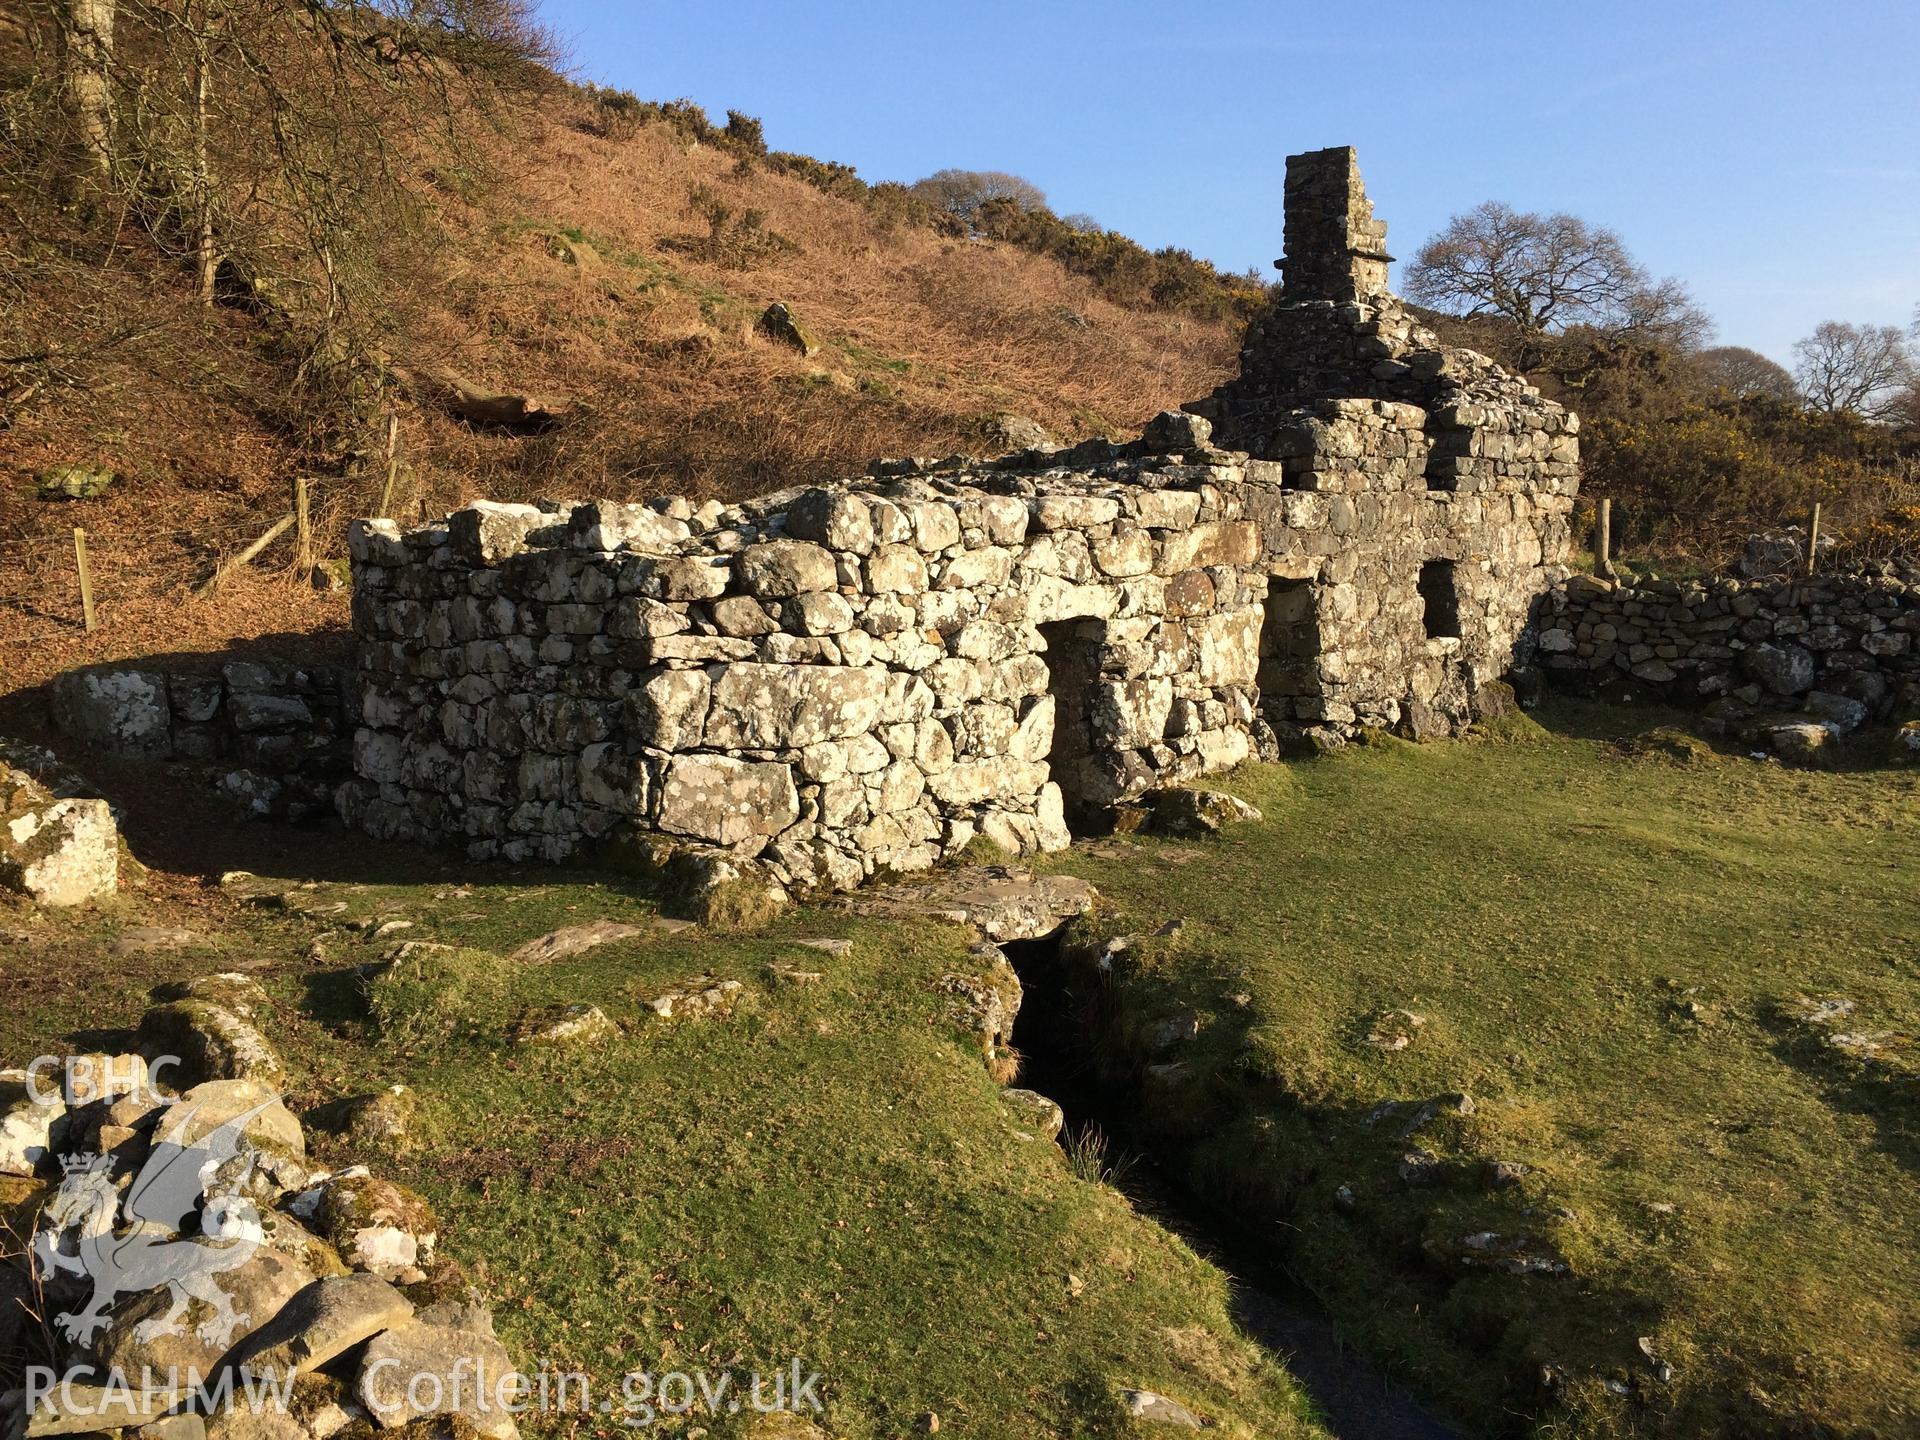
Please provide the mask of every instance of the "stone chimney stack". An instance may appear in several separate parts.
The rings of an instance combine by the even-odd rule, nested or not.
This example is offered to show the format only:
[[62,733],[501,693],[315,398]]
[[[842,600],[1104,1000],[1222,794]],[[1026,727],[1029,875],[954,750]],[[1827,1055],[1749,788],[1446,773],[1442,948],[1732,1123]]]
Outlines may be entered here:
[[1387,267],[1392,258],[1385,250],[1386,223],[1374,219],[1352,147],[1336,147],[1287,157],[1285,185],[1285,256],[1282,262],[1284,299],[1290,301],[1371,302],[1387,293]]

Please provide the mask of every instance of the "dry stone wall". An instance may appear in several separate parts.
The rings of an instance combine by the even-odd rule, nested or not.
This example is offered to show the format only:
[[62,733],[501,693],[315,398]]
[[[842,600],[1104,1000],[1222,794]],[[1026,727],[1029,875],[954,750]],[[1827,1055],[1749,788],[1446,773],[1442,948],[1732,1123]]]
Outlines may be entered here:
[[868,476],[722,507],[667,496],[645,503],[477,504],[405,533],[390,521],[357,522],[351,533],[360,717],[342,813],[377,836],[462,841],[474,856],[570,858],[621,836],[659,835],[757,867],[776,886],[849,888],[877,871],[923,869],[982,835],[1013,851],[1051,850],[1120,801],[1290,743],[1333,744],[1367,724],[1446,734],[1470,717],[1477,691],[1508,668],[1539,596],[1561,576],[1578,465],[1574,418],[1481,357],[1441,348],[1385,291],[1384,227],[1373,220],[1349,150],[1289,161],[1287,288],[1250,332],[1239,379],[1189,409],[1156,417],[1137,441],[1024,451],[1000,460],[881,461]]
[[336,668],[271,658],[230,660],[215,670],[169,670],[147,665],[101,665],[68,672],[54,681],[50,715],[61,731],[98,755],[208,766],[220,791],[250,813],[292,818],[329,811],[334,788],[348,771],[348,752],[355,719],[347,677]]
[[1567,683],[1599,688],[1624,682],[1641,691],[1704,706],[1709,725],[1725,734],[1770,741],[1778,731],[1783,746],[1792,750],[1825,743],[1783,719],[1792,714],[1837,736],[1874,721],[1920,719],[1920,585],[1891,576],[1845,574],[1812,578],[1733,578],[1617,584],[1591,576],[1575,576],[1550,596],[1540,624],[1538,652],[1545,670]]
[[[848,887],[876,869],[919,870],[982,833],[1012,851],[1065,846],[1067,800],[1101,805],[1155,783],[1233,764],[1250,754],[1265,581],[1237,467],[1227,456],[1137,453],[1079,473],[936,471],[770,498],[738,509],[585,505],[561,510],[479,505],[409,535],[375,522],[355,532],[356,616],[367,683],[351,814],[381,834],[464,834],[473,853],[562,858],[638,816],[665,833],[716,846],[759,849],[793,879]],[[1066,658],[1080,682],[1062,715],[1048,660]],[[666,533],[688,554],[646,553]]]

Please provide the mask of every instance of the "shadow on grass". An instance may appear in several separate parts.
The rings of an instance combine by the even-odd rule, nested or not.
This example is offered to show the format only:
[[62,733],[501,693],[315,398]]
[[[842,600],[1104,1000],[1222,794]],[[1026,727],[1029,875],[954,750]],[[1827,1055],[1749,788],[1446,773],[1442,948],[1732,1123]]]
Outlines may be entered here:
[[[1753,754],[1762,747],[1728,736],[1708,736],[1702,728],[1703,714],[1649,693],[1643,685],[1627,692],[1633,699],[1616,698],[1610,690],[1599,695],[1561,690],[1554,691],[1526,715],[1548,733],[1570,739],[1605,742],[1628,747],[1641,738],[1661,732],[1690,736],[1721,758],[1749,763],[1775,763],[1769,755],[1756,762]],[[1822,748],[1820,771],[1851,774],[1901,773],[1890,757],[1897,722],[1872,723]],[[1779,724],[1804,723],[1816,717],[1783,711],[1776,716]]]
[[136,1049],[137,1031],[130,1027],[88,1027],[68,1031],[62,1038],[69,1044],[71,1054],[87,1054],[124,1055]]
[[1867,1042],[1874,1041],[1874,1028],[1864,1022],[1827,1029],[1796,1014],[1791,1006],[1776,1000],[1761,1005],[1760,1021],[1775,1037],[1771,1053],[1819,1084],[1824,1101],[1835,1108],[1867,1118],[1875,1125],[1875,1146],[1909,1172],[1920,1172],[1920,1073],[1903,1049],[1903,1037],[1887,1035],[1877,1055],[1861,1044],[1851,1048],[1835,1043],[1836,1036],[1859,1035]]
[[366,1023],[368,1014],[363,984],[367,967],[356,965],[338,969],[310,972],[302,977],[305,993],[303,1009],[316,1023],[337,1034],[356,1031]]

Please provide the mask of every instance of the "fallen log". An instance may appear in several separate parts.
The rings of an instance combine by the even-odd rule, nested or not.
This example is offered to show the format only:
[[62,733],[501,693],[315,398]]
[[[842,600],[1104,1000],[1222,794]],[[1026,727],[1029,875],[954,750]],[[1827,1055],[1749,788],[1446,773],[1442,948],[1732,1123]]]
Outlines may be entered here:
[[490,392],[455,372],[434,367],[424,367],[418,372],[450,414],[477,428],[494,429],[523,434],[541,434],[558,427],[571,409],[571,402],[564,398]]
[[236,555],[218,564],[213,573],[192,592],[195,599],[208,597],[225,576],[253,559],[295,524],[295,515],[290,512]]

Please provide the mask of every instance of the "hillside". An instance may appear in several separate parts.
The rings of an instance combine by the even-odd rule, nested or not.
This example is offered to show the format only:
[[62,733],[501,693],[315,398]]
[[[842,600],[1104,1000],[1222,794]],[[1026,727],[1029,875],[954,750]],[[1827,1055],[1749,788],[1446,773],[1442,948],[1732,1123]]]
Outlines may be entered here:
[[[390,404],[396,424],[395,514],[437,513],[476,496],[697,494],[732,497],[860,468],[874,455],[1013,449],[997,417],[1022,416],[1062,439],[1129,430],[1155,411],[1209,390],[1232,366],[1240,320],[1116,302],[1055,260],[1009,244],[955,235],[838,194],[658,117],[610,126],[605,97],[551,80],[489,120],[483,174],[434,169],[419,179],[434,243],[392,281],[409,313],[374,419]],[[305,357],[263,306],[198,305],[188,267],[127,216],[61,216],[56,231],[17,185],[4,208],[7,365],[0,382],[0,685],[17,689],[78,663],[162,650],[209,648],[277,632],[324,633],[344,624],[345,600],[294,581],[290,535],[202,602],[183,594],[287,511],[291,477],[310,475],[320,559],[336,556],[343,521],[377,506],[387,462],[379,429],[342,438],[289,396]],[[480,390],[565,400],[563,423],[542,435],[474,428],[447,413],[446,376]],[[36,479],[62,465],[109,468],[116,479],[99,498],[39,500]],[[811,356],[759,334],[754,324],[772,301],[785,302],[818,343]],[[0,22],[1,83],[25,86],[35,61],[18,18]],[[83,634],[71,529],[86,528],[101,629]]]

